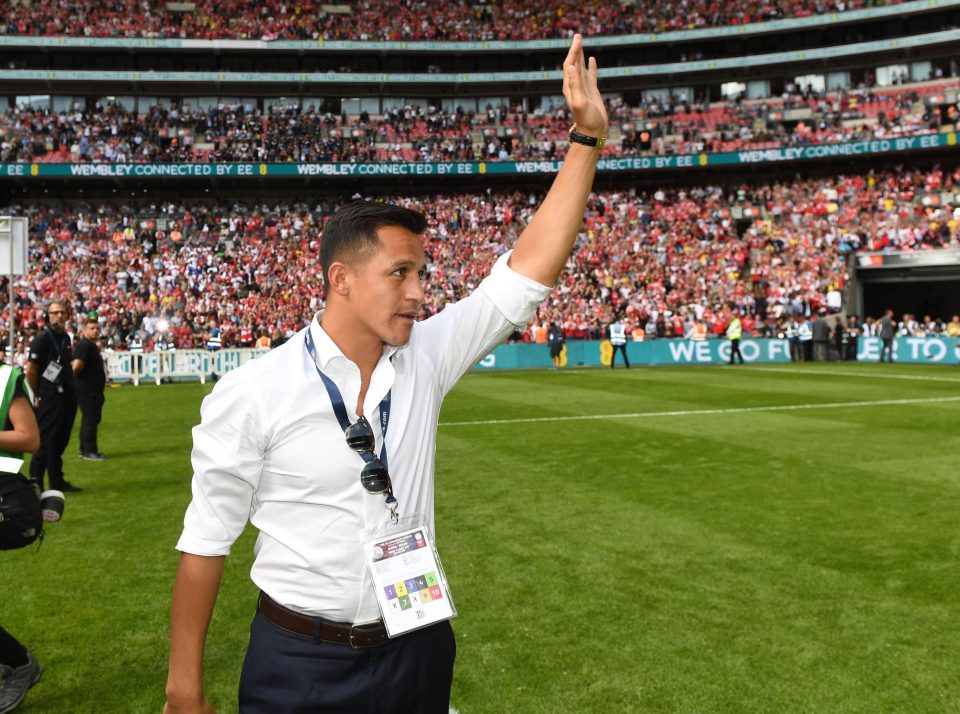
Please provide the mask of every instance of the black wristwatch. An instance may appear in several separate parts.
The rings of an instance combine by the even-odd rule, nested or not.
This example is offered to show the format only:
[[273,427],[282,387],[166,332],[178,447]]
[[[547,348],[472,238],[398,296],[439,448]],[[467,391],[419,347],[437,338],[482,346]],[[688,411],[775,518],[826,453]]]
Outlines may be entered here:
[[571,127],[569,133],[569,141],[573,143],[578,143],[593,148],[602,149],[605,144],[606,137],[592,137],[576,131],[576,122]]

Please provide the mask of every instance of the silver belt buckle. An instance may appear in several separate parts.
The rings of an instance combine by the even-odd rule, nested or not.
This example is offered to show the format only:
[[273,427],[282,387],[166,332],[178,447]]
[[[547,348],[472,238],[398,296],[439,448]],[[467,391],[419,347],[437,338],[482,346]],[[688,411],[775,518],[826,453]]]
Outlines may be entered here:
[[357,650],[362,648],[363,646],[354,643],[354,637],[356,626],[351,624],[349,631],[349,643],[352,649]]

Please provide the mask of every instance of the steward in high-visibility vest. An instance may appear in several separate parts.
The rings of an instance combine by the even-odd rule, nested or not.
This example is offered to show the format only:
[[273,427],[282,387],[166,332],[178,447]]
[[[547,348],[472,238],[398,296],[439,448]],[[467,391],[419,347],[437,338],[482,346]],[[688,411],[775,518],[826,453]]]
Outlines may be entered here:
[[727,327],[726,335],[730,342],[730,353],[729,364],[732,365],[735,363],[735,357],[739,359],[740,364],[745,363],[739,348],[739,342],[742,336],[742,324],[739,316],[734,315]]
[[[219,328],[213,327],[208,334],[205,345],[207,351],[213,353],[218,352],[222,346],[222,341]],[[214,355],[211,355],[210,363],[212,367],[210,378],[212,382],[218,381],[218,375],[216,371],[215,364]]]
[[727,338],[731,340],[740,340],[742,336],[742,324],[740,318],[735,315],[728,325],[726,332]]
[[810,321],[806,319],[802,319],[798,327],[798,340],[801,359],[804,361],[811,361],[812,357],[812,339],[813,335]]
[[621,322],[617,321],[610,326],[610,337],[611,343],[615,346],[625,345],[626,341],[626,330]]
[[131,354],[131,370],[134,374],[139,375],[143,373],[143,364],[144,342],[136,335],[132,335],[128,343],[128,347]]
[[788,342],[790,357],[792,362],[800,361],[799,328],[799,324],[795,318],[791,317],[787,323],[785,334]]
[[222,343],[219,328],[212,328],[206,341],[206,349],[209,351],[216,351],[221,349]]
[[613,350],[611,356],[611,368],[614,368],[617,351],[621,352],[623,356],[623,360],[628,370],[630,366],[626,350],[626,329],[622,323],[618,319],[609,327],[610,340]]

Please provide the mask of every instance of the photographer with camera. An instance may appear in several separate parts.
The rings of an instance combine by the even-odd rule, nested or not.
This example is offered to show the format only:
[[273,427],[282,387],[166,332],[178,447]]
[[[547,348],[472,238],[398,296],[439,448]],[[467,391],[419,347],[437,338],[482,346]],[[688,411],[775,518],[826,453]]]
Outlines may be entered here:
[[[23,463],[23,452],[36,452],[40,445],[40,432],[22,374],[14,368],[3,364],[0,368],[0,418],[5,424],[0,436],[0,549],[7,550],[24,547],[41,537],[43,519],[57,520],[62,510],[62,494],[44,494],[48,499],[43,506],[32,484],[18,472]],[[32,653],[4,628],[0,626],[0,714],[12,711],[22,702],[28,690],[40,680],[43,669]],[[48,506],[50,515],[45,517],[44,506]],[[52,502],[58,498],[59,502],[54,508]]]

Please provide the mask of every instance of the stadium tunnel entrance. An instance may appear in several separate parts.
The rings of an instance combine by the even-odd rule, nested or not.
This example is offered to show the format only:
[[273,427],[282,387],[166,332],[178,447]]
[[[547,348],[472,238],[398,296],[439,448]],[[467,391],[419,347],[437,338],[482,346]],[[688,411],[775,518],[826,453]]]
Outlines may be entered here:
[[857,312],[863,316],[881,317],[887,309],[892,309],[898,316],[909,313],[921,318],[928,315],[934,318],[947,321],[954,315],[960,314],[960,250],[947,251],[937,251],[938,255],[926,253],[897,253],[864,255],[858,256],[857,283]]

